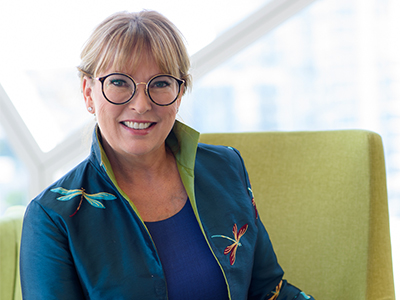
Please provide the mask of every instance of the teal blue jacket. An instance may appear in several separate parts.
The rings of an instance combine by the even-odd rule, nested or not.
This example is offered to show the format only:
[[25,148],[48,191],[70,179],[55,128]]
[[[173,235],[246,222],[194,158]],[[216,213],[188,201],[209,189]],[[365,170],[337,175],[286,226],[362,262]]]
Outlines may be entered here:
[[[91,152],[88,158],[59,180],[44,191],[29,204],[24,220],[21,247],[21,285],[24,299],[141,299],[167,299],[167,286],[162,266],[150,234],[135,207],[118,185],[106,155],[101,145],[101,134],[95,129]],[[166,142],[175,155],[181,177],[200,227],[209,246],[224,275],[230,299],[269,299],[275,296],[280,287],[278,300],[309,299],[305,294],[282,279],[284,273],[278,263],[268,235],[258,215],[244,163],[238,151],[229,147],[198,144],[199,133],[177,121]]]

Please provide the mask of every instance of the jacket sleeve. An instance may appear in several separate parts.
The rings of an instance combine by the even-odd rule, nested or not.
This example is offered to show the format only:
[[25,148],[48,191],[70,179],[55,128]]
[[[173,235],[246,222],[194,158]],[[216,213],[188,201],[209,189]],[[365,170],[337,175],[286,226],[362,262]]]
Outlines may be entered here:
[[44,210],[38,202],[32,201],[28,207],[24,218],[22,234],[20,257],[20,265],[21,283],[23,299],[56,299],[60,300],[65,299],[85,299],[82,290],[75,268],[73,260],[70,252],[69,247],[66,229],[52,219]]
[[[283,271],[278,263],[269,235],[260,219],[256,209],[256,222],[258,230],[257,242],[254,254],[253,271],[248,296],[248,300],[297,300],[314,299],[286,281],[287,280],[282,280],[283,275]],[[255,208],[255,203],[251,189],[251,185],[249,179],[243,160],[239,152],[235,149],[242,162],[247,183],[248,188],[250,192],[250,197]],[[274,287],[271,291],[271,286]]]

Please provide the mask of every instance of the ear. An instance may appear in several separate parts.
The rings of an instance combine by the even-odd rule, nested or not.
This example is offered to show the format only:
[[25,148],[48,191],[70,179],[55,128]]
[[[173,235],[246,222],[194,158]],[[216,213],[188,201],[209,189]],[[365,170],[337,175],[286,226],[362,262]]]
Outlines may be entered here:
[[[82,91],[85,103],[88,110],[90,106],[93,109],[94,109],[94,102],[92,97],[93,89],[93,83],[92,79],[85,76],[83,79],[82,84]],[[92,111],[91,113],[95,112],[92,109]]]

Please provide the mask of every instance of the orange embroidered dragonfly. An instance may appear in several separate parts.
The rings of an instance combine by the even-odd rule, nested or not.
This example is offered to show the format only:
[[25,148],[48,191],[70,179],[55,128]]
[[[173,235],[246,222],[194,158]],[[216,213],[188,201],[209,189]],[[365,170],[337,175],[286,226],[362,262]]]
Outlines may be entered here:
[[280,293],[282,286],[283,282],[281,280],[280,283],[276,286],[276,290],[271,293],[273,294],[271,298],[267,299],[270,300],[276,300],[278,297]]
[[110,193],[102,192],[94,194],[90,194],[86,193],[84,188],[78,189],[68,190],[61,187],[57,187],[59,188],[51,189],[52,192],[58,193],[63,195],[65,196],[58,197],[57,200],[62,201],[68,201],[75,197],[79,195],[81,195],[81,199],[78,206],[76,210],[70,217],[74,216],[79,210],[82,204],[84,198],[85,199],[86,199],[90,205],[94,206],[93,207],[105,209],[105,207],[101,202],[96,200],[112,200],[116,199],[116,197]]
[[230,263],[232,266],[235,262],[236,258],[236,252],[238,247],[243,245],[240,242],[241,237],[244,235],[247,230],[248,226],[248,224],[246,224],[240,228],[239,232],[238,232],[236,223],[235,225],[234,223],[233,229],[234,239],[231,238],[223,235],[213,235],[211,238],[219,237],[227,239],[233,242],[234,243],[230,245],[225,248],[224,253],[226,255],[230,253]]

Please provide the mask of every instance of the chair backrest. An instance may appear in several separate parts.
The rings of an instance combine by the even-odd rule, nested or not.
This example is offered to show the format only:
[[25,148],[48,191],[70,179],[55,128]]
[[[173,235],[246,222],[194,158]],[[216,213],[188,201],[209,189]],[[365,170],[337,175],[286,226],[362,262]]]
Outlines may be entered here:
[[382,143],[380,136],[371,132],[359,130],[344,130],[342,131],[310,132],[274,132],[207,134],[201,135],[201,142],[235,147],[241,152],[249,174],[259,213],[270,235],[279,261],[285,271],[285,278],[317,299],[340,300],[382,299],[394,300],[394,291],[386,183],[385,167]]
[[21,235],[23,217],[25,210],[25,206],[13,206],[6,211],[4,215],[0,217],[0,300],[22,300],[19,271],[19,254]]

